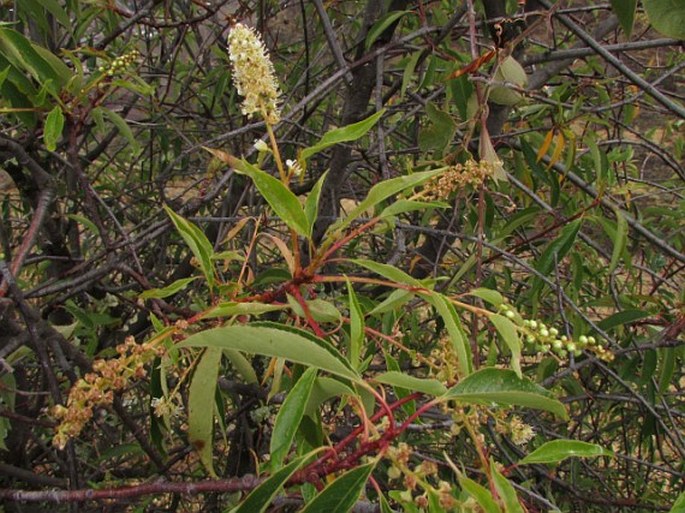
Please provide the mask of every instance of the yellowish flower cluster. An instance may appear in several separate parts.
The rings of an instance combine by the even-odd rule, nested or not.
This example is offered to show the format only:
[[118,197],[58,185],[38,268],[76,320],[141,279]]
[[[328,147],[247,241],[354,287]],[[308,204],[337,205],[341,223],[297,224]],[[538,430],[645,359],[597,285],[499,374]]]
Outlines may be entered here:
[[457,164],[451,167],[446,171],[428,183],[425,187],[425,194],[428,198],[439,199],[445,199],[454,191],[463,188],[468,185],[476,187],[483,183],[486,179],[492,176],[494,172],[493,164],[485,160],[477,161],[471,159],[462,164]]
[[509,421],[508,426],[512,442],[517,445],[523,445],[530,441],[535,435],[533,427],[522,421],[517,415],[513,415]]
[[58,448],[63,449],[70,438],[77,436],[92,417],[94,408],[112,403],[115,392],[123,389],[131,379],[142,379],[146,374],[145,366],[158,356],[164,354],[164,347],[153,341],[138,345],[132,337],[127,337],[125,341],[116,348],[120,357],[108,360],[100,359],[93,362],[93,372],[87,374],[73,386],[69,394],[66,407],[59,404],[52,409],[52,416],[61,421],[52,442]]
[[[446,510],[451,510],[458,504],[452,493],[452,486],[447,482],[439,479],[437,464],[426,459],[411,469],[409,459],[412,452],[408,445],[402,442],[396,447],[389,447],[387,454],[392,463],[388,470],[388,479],[397,480],[403,477],[402,486],[404,490],[400,495],[401,500],[408,503],[412,503],[422,509],[426,509],[430,503],[429,494],[437,498],[440,506]],[[424,493],[414,496],[417,487],[423,488]],[[433,486],[428,480],[438,480],[437,486]]]
[[242,105],[242,114],[249,116],[255,113],[261,113],[267,123],[273,125],[279,122],[280,116],[278,105],[279,90],[272,62],[270,60],[263,42],[254,30],[238,22],[231,30],[228,37],[229,53],[232,70],[233,81],[238,93],[244,98]]

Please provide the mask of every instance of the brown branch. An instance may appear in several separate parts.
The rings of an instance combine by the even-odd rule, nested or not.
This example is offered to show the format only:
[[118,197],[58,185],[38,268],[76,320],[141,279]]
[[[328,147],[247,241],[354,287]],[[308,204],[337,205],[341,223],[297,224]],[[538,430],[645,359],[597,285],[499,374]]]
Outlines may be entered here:
[[253,489],[261,483],[261,479],[251,475],[247,475],[240,478],[235,478],[216,480],[207,480],[196,482],[171,482],[160,480],[155,482],[126,487],[109,488],[96,490],[91,489],[30,491],[11,489],[0,489],[0,499],[8,501],[25,502],[39,502],[60,503],[94,501],[110,499],[116,500],[129,499],[137,497],[170,493],[186,495],[193,495],[212,492],[231,493]]

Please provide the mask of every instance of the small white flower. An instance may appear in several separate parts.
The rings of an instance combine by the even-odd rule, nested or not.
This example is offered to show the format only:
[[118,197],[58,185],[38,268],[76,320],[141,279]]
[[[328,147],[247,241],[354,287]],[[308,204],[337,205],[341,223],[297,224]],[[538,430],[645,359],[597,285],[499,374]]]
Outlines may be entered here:
[[295,177],[298,177],[302,175],[303,171],[302,167],[300,166],[299,162],[289,159],[286,160],[286,165],[288,169],[289,174]]
[[260,152],[270,152],[270,149],[266,142],[260,139],[256,140],[255,139],[254,145],[253,145],[256,150]]
[[239,94],[244,97],[241,110],[244,115],[250,116],[256,112],[260,113],[269,124],[274,125],[281,119],[278,104],[279,89],[275,76],[273,65],[268,57],[266,49],[258,34],[252,29],[238,22],[231,30],[228,37],[229,53],[229,58],[231,62],[233,81]]

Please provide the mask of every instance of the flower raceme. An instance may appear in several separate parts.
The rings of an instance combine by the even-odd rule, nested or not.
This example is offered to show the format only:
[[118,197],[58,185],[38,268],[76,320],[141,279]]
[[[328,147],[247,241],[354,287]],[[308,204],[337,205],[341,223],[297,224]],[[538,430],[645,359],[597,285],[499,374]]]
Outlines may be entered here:
[[272,63],[269,58],[265,47],[259,35],[252,29],[238,22],[231,30],[228,37],[229,54],[231,63],[233,81],[238,93],[244,98],[241,109],[243,114],[249,116],[255,113],[261,113],[265,121],[271,125],[277,124],[280,119],[280,113],[278,105],[279,89]]

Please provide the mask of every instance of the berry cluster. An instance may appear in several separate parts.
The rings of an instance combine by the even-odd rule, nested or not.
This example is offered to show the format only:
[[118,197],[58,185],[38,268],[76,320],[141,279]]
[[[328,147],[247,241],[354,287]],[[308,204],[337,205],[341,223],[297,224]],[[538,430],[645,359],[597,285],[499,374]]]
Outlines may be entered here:
[[[557,328],[548,326],[540,320],[523,319],[518,327],[524,336],[523,340],[527,350],[539,353],[552,353],[563,359],[569,355],[580,356],[584,350],[591,351],[604,361],[613,361],[614,355],[592,336],[582,335],[575,340],[561,334]],[[502,314],[510,320],[516,320],[519,316],[510,306],[505,303],[500,308]]]
[[108,65],[99,67],[98,71],[110,77],[116,75],[137,62],[141,55],[138,50],[133,50],[116,58]]

